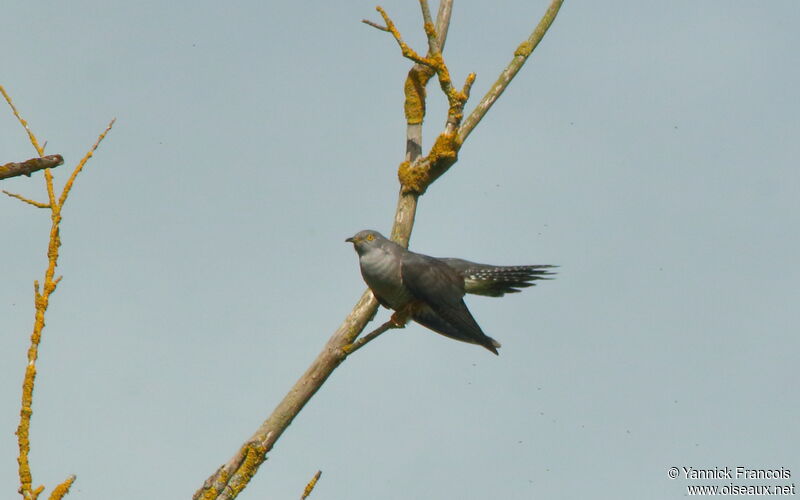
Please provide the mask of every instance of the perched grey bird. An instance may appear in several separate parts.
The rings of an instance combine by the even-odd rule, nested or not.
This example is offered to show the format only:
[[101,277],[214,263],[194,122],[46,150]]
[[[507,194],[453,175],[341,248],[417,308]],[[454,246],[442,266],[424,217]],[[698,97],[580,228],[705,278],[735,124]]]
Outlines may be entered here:
[[484,334],[463,301],[465,293],[497,297],[534,285],[533,281],[547,278],[552,274],[549,269],[556,266],[544,265],[514,266],[498,266],[476,263],[454,258],[436,258],[412,252],[372,230],[364,230],[345,240],[352,243],[358,255],[362,276],[380,304],[396,311],[391,320],[402,327],[410,319],[438,333],[457,340],[480,345],[496,354],[500,343]]

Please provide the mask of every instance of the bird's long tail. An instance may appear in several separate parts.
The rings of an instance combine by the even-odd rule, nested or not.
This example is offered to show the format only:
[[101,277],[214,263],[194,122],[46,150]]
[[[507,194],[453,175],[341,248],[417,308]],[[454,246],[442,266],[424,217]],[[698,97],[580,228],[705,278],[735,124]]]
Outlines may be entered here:
[[462,272],[465,280],[465,289],[466,293],[497,297],[502,296],[507,293],[518,293],[520,289],[536,285],[534,281],[552,279],[553,270],[556,266],[549,265],[502,266],[474,264],[466,267]]

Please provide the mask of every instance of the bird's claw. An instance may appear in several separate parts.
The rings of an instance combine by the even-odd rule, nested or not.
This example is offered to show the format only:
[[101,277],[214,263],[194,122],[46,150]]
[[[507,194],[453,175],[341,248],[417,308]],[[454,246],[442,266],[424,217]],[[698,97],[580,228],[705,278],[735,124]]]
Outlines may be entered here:
[[391,315],[390,320],[395,328],[404,328],[409,320],[409,312],[405,311],[397,311]]

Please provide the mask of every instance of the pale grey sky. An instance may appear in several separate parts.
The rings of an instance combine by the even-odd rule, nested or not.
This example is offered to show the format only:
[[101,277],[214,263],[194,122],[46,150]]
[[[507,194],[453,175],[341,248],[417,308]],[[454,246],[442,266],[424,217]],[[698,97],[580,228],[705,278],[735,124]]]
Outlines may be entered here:
[[[412,250],[500,264],[559,264],[558,279],[503,299],[468,297],[468,304],[485,332],[503,343],[500,357],[415,326],[388,333],[346,361],[294,422],[242,498],[297,498],[316,469],[324,472],[312,499],[681,498],[696,481],[667,476],[669,467],[789,468],[791,480],[732,481],[737,485],[793,483],[800,473],[798,380],[799,174],[800,3],[793,1],[567,2],[553,27],[516,80],[461,150],[460,162],[421,199]],[[379,19],[372,2],[11,2],[3,8],[1,81],[50,153],[61,153],[68,164],[55,170],[59,184],[113,116],[119,121],[77,183],[64,213],[60,285],[52,300],[40,356],[32,431],[34,480],[51,488],[72,472],[79,476],[70,499],[187,498],[251,434],[312,360],[364,289],[353,249],[342,240],[363,228],[389,231],[397,195],[396,167],[403,155],[402,82],[408,67],[390,36],[360,24],[361,18]],[[10,199],[0,199],[0,239],[3,251],[0,291],[0,486],[10,499],[16,490],[16,436],[20,387],[32,317],[32,281],[44,273],[48,214]],[[474,105],[538,20],[548,2],[456,2],[445,55],[457,82],[475,70]],[[31,158],[35,153],[9,110],[0,108],[0,163]],[[382,2],[410,43],[425,49],[416,2]],[[427,145],[444,124],[444,102],[433,84],[425,136]],[[2,188],[43,199],[42,176],[2,181]]]

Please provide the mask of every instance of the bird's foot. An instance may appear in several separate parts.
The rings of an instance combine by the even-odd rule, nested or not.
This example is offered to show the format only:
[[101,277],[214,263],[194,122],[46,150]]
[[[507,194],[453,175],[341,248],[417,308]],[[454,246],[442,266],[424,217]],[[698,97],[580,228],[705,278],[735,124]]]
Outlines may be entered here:
[[393,313],[390,320],[395,328],[404,328],[408,322],[410,318],[410,308],[404,308],[400,310]]

